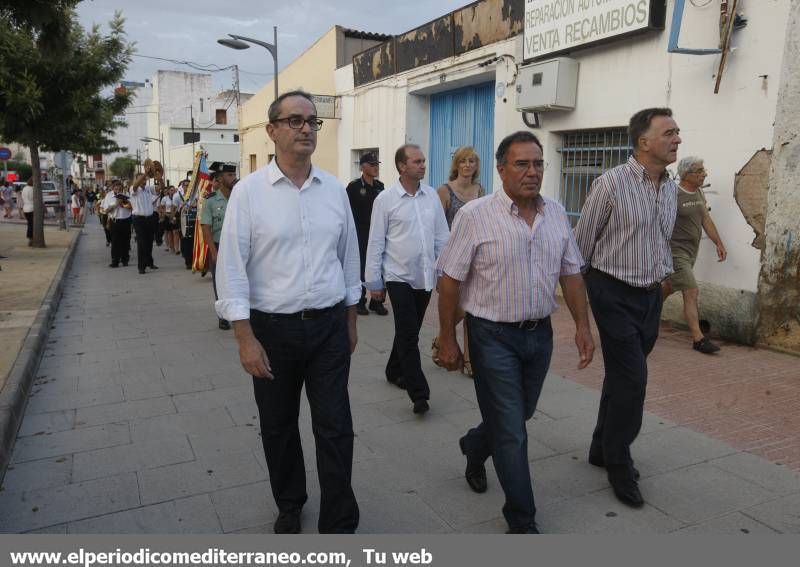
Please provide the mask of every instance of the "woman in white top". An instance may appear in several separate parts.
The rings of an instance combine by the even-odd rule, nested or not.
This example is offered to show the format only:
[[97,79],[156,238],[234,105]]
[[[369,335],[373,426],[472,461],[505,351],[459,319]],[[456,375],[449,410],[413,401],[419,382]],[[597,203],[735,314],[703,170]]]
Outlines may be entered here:
[[74,190],[71,198],[72,220],[72,224],[79,224],[81,215],[81,208],[80,197],[77,190]]
[[164,213],[164,239],[166,242],[166,246],[165,250],[172,252],[178,249],[178,243],[173,242],[174,225],[175,223],[173,201],[172,195],[173,195],[175,188],[171,185],[162,198],[161,203]]
[[27,232],[26,234],[29,241],[29,245],[31,245],[33,234],[34,201],[33,179],[31,176],[27,181],[21,192],[22,204],[22,210],[27,222]]

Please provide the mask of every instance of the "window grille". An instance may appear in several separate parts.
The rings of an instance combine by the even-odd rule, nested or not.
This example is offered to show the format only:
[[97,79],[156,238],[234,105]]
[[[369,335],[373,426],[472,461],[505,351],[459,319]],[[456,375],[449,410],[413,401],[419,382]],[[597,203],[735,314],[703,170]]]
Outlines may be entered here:
[[568,132],[562,133],[562,145],[559,149],[561,156],[560,198],[573,227],[577,224],[584,203],[594,180],[605,171],[626,162],[633,150],[626,127]]

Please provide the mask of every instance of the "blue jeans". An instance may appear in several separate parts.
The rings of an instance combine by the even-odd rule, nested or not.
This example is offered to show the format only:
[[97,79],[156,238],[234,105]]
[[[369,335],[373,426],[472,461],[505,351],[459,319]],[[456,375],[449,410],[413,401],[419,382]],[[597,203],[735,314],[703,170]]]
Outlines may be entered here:
[[475,388],[483,422],[469,431],[463,439],[463,447],[468,459],[482,461],[491,456],[502,488],[506,497],[503,513],[510,527],[527,527],[534,522],[536,511],[528,460],[526,422],[534,413],[550,362],[553,344],[551,323],[548,317],[533,330],[523,330],[501,323],[497,323],[467,314],[470,354],[475,376]]

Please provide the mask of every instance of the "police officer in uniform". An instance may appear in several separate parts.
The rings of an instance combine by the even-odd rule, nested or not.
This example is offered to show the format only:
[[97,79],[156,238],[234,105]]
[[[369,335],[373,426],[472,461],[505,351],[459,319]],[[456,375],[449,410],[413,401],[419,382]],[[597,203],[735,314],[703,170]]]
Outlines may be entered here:
[[[346,188],[355,224],[359,246],[361,277],[363,283],[367,247],[370,227],[370,222],[374,201],[377,196],[384,188],[383,183],[377,179],[380,163],[375,153],[369,152],[361,156],[359,161],[362,175],[350,183]],[[383,303],[371,298],[368,311],[366,304],[366,290],[362,285],[362,295],[357,307],[358,315],[369,315],[369,309],[380,315],[387,315],[388,312]]]
[[[215,299],[218,299],[216,283],[216,268],[217,256],[221,233],[227,205],[231,192],[236,181],[236,165],[232,163],[213,162],[209,169],[212,176],[213,191],[207,195],[202,208],[200,222],[204,240],[209,246],[209,256]],[[230,324],[227,320],[219,318],[219,328],[223,330],[230,330]]]

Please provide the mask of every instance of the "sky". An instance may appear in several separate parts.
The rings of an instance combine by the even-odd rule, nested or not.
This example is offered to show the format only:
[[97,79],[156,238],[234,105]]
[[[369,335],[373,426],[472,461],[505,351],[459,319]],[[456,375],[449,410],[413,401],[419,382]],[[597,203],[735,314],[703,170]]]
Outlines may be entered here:
[[[255,92],[272,79],[273,58],[265,48],[258,46],[245,50],[234,50],[218,44],[216,40],[232,33],[273,43],[273,25],[278,27],[278,61],[280,70],[302,53],[334,25],[364,31],[396,35],[408,31],[469,3],[471,0],[283,0],[83,0],[77,7],[79,19],[86,29],[97,23],[105,30],[115,11],[121,11],[126,20],[125,28],[129,41],[136,42],[136,54],[223,67],[238,64],[240,69],[240,87],[243,92]],[[143,82],[158,70],[178,70],[194,72],[189,66],[134,56],[126,75],[125,80]],[[221,89],[233,88],[233,71],[227,70],[213,73],[216,86]]]

